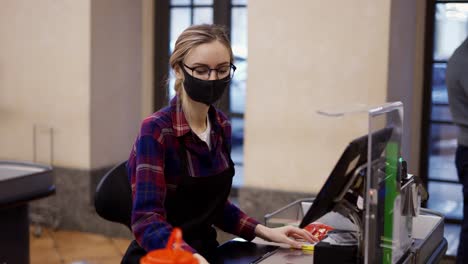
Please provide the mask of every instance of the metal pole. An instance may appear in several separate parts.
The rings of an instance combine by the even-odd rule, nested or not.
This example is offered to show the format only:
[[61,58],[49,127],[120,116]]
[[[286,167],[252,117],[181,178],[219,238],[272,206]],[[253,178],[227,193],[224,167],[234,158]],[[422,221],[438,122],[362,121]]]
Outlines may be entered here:
[[53,127],[51,127],[49,128],[50,136],[50,163],[51,167],[53,165],[54,157],[53,153],[54,151],[54,143],[53,145],[54,141],[54,132]]
[[37,141],[36,137],[37,129],[36,124],[33,124],[33,162],[37,162],[37,158],[36,154],[37,150]]

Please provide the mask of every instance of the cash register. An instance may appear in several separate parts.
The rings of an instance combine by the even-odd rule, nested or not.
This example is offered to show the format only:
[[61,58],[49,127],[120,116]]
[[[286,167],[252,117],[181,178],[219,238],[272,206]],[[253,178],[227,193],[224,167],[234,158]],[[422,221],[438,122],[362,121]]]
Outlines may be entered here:
[[315,198],[299,200],[265,216],[265,225],[274,227],[283,224],[295,224],[302,228],[316,221],[333,226],[334,230],[330,231],[327,237],[313,246],[313,250],[298,250],[263,241],[257,238],[252,242],[230,241],[220,246],[221,263],[260,263],[264,264],[291,263],[437,263],[443,256],[447,248],[447,242],[443,237],[444,217],[439,213],[420,207],[421,201],[428,198],[419,177],[407,173],[407,164],[401,156],[402,112],[403,107],[400,101],[366,109],[369,119],[369,134],[353,139],[347,146],[319,192]]

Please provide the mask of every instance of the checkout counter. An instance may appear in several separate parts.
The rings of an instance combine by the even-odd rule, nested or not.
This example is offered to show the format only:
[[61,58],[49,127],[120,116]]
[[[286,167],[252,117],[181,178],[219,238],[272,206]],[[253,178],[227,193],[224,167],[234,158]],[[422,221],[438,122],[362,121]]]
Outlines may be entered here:
[[51,195],[55,193],[55,187],[53,182],[52,167],[30,163],[6,161],[0,161],[0,259],[0,263],[6,263],[25,264],[29,263],[29,229],[28,202]]
[[[251,243],[237,238],[225,243],[218,248],[218,258],[216,263],[233,264],[282,264],[286,263],[290,264],[331,263],[366,263],[363,259],[358,257],[357,251],[354,259],[341,261],[332,260],[333,257],[337,257],[337,251],[326,252],[320,259],[314,259],[315,250],[309,250],[291,249],[288,245],[268,242],[256,237]],[[402,257],[394,263],[415,263],[419,264],[428,263],[439,263],[447,250],[447,242],[443,235],[443,225],[444,217],[436,212],[421,208],[420,216],[413,218],[413,240],[410,246]],[[331,225],[340,217],[333,213],[325,215],[321,220]],[[287,206],[288,210],[293,208],[303,201],[297,201]],[[386,263],[383,260],[372,263]],[[345,258],[348,256],[340,255]],[[334,253],[334,256],[329,255]]]
[[314,222],[319,222],[333,227],[326,238],[314,245],[312,250],[303,250],[291,249],[285,245],[270,243],[257,238],[251,242],[235,240],[227,242],[219,247],[219,263],[231,264],[244,263],[281,264],[288,263],[412,263],[438,263],[447,250],[447,242],[444,238],[444,216],[439,213],[420,207],[422,201],[427,199],[427,194],[419,177],[407,173],[406,163],[400,155],[403,118],[403,106],[400,101],[372,107],[368,107],[350,111],[322,111],[322,114],[332,117],[359,114],[364,114],[368,119],[368,133],[350,142],[333,169],[317,196],[312,199],[299,200],[265,216],[265,225],[272,227],[286,225],[296,225],[303,228]]

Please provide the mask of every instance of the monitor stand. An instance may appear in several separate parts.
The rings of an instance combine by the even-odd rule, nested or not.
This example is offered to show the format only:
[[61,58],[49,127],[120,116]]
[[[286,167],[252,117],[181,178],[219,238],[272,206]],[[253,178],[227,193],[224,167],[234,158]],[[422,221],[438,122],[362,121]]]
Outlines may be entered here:
[[[336,205],[332,210],[350,220],[357,228],[357,238],[358,236],[357,250],[358,254],[362,255],[364,248],[364,232],[363,211],[364,205],[362,205],[360,210],[358,204],[358,200],[360,196],[364,204],[364,192],[366,184],[367,164],[363,164],[357,168],[340,195],[335,199]],[[372,161],[372,166],[376,168],[385,164],[385,160],[382,158]]]

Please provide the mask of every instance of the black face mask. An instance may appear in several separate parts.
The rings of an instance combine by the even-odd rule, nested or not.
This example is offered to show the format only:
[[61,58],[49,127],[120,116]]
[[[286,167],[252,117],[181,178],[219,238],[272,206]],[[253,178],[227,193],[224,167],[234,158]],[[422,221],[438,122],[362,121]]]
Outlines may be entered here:
[[229,85],[231,78],[228,76],[222,79],[216,80],[202,80],[194,77],[188,73],[182,64],[181,67],[185,78],[183,83],[184,89],[190,98],[195,101],[210,105],[220,99],[226,88]]

